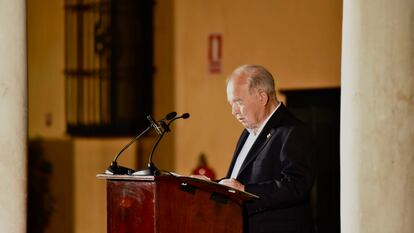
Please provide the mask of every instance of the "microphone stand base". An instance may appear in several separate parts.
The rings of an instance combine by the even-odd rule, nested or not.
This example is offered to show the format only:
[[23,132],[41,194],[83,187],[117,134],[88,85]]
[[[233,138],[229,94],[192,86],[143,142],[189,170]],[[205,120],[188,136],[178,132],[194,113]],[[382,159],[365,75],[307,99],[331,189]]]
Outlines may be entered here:
[[112,162],[110,166],[106,169],[104,173],[108,175],[131,175],[134,171],[135,170],[122,166],[118,166],[116,162]]
[[150,163],[152,164],[149,164],[147,169],[137,171],[131,174],[134,176],[155,176],[160,175],[160,171],[156,168],[154,164]]

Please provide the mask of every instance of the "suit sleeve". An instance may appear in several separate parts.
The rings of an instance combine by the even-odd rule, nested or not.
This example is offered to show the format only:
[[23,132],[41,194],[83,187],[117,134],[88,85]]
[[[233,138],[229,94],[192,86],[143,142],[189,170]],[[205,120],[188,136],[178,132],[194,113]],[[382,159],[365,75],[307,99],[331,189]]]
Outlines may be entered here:
[[275,175],[271,179],[255,183],[249,183],[245,184],[245,191],[258,195],[261,199],[247,203],[247,208],[248,214],[252,214],[275,208],[286,208],[307,202],[309,198],[309,194],[313,184],[314,176],[314,166],[311,143],[311,137],[309,131],[304,127],[298,126],[287,129],[282,137],[282,144],[279,151],[270,150],[269,154],[265,155],[273,157],[271,161],[275,161],[278,165],[272,164],[266,164],[266,166],[280,166],[280,173]]

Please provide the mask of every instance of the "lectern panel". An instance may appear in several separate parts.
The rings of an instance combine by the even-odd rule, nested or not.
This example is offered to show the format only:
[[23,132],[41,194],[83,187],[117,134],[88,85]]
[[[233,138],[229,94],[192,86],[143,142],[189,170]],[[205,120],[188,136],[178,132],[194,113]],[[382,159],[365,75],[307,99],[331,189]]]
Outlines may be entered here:
[[130,182],[112,180],[107,183],[107,194],[108,212],[111,215],[108,219],[108,233],[149,233],[154,232],[154,207],[153,202],[154,198],[155,183],[151,182],[129,181]]
[[195,187],[188,187],[189,184],[184,183],[185,187],[181,182],[169,182],[161,185],[161,181],[157,186],[158,200],[157,199],[158,207],[156,213],[158,220],[159,233],[175,233],[192,232],[215,233],[242,233],[242,220],[241,216],[242,210],[242,201],[237,201],[221,194],[211,192]]

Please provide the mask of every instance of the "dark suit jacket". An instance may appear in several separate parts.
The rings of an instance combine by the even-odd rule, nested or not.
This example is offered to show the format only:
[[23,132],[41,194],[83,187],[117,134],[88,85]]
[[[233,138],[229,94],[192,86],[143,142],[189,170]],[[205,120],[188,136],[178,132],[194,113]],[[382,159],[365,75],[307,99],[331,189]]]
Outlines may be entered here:
[[[307,127],[290,113],[282,103],[269,120],[254,143],[241,167],[237,180],[245,185],[245,191],[258,195],[260,199],[245,204],[245,232],[254,233],[274,232],[287,233],[305,233],[312,232],[311,210],[309,204],[309,196],[314,179],[314,165],[311,144],[311,134]],[[249,134],[245,129],[239,139],[227,176],[230,176],[237,157]]]

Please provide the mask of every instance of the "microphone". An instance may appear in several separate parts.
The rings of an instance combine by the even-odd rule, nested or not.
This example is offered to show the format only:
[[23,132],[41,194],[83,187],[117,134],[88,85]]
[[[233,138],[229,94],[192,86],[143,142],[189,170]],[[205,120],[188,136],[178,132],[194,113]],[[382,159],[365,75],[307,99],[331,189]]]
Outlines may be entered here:
[[170,112],[170,113],[166,115],[166,117],[158,122],[160,126],[165,132],[169,132],[171,131],[169,127],[170,126],[166,124],[164,120],[168,120],[167,121],[174,119],[174,117],[178,114],[175,112]]
[[[153,128],[156,130],[159,135],[163,134],[165,130],[161,131],[159,124],[155,123],[151,116],[149,114],[147,117],[148,121],[149,119],[150,125],[146,129],[137,136],[131,140],[128,144],[124,146],[116,156],[109,166],[105,172],[105,174],[113,175],[124,175],[126,174],[131,175],[134,171],[134,170],[122,166],[118,166],[117,161],[117,160],[124,151],[131,145],[136,141],[150,129]],[[164,120],[170,120],[174,118],[177,114],[176,112],[169,112],[160,122],[164,123],[165,124]],[[168,131],[169,129],[167,125]]]
[[190,114],[189,113],[185,113],[177,117],[172,118],[171,121],[166,125],[168,126],[174,121],[181,118],[184,119],[186,119],[190,117]]
[[153,146],[152,150],[149,156],[147,169],[135,172],[131,175],[140,176],[156,175],[160,174],[158,169],[153,162],[153,155],[157,146],[165,134],[166,133],[170,132],[170,128],[169,127],[172,122],[176,120],[181,118],[186,119],[190,117],[189,113],[185,113],[180,116],[176,117],[176,113],[172,112],[165,117],[165,120],[169,120],[168,124],[167,122],[166,124],[163,119],[159,122],[163,130],[159,137]]
[[177,114],[176,112],[171,112],[167,114],[163,120],[170,120],[174,118]]

